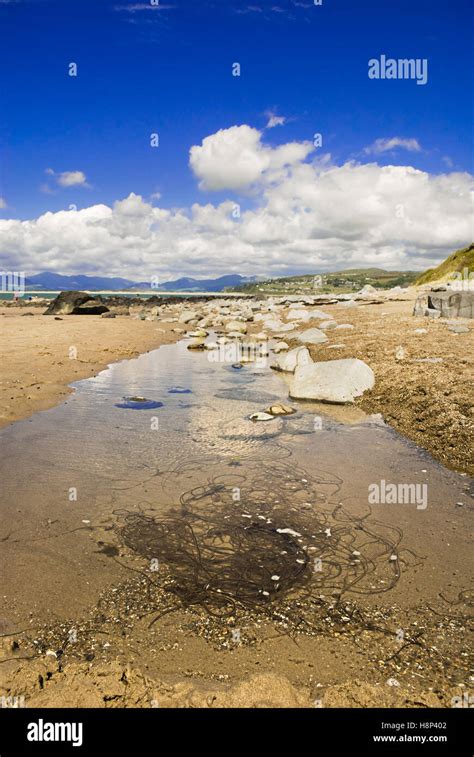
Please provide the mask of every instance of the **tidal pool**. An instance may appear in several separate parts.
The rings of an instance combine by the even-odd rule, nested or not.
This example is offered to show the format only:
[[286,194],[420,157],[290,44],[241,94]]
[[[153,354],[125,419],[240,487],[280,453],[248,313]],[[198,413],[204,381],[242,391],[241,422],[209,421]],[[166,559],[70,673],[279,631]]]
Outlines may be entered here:
[[[469,562],[468,479],[443,468],[430,456],[377,419],[366,416],[356,408],[289,401],[286,380],[267,366],[247,364],[240,370],[209,360],[209,352],[188,351],[186,340],[108,367],[95,377],[74,383],[75,392],[63,404],[1,430],[1,567],[3,583],[1,617],[8,628],[31,616],[45,619],[67,617],[91,605],[102,589],[121,578],[120,566],[110,557],[118,553],[113,536],[122,513],[152,513],[157,518],[177,509],[188,492],[204,491],[205,508],[229,507],[229,492],[240,491],[235,504],[244,525],[246,518],[265,518],[265,507],[277,508],[279,533],[295,531],[303,510],[335,520],[326,536],[329,541],[337,532],[337,519],[358,518],[373,526],[374,544],[370,546],[356,533],[340,532],[340,543],[349,541],[372,568],[363,575],[367,591],[360,591],[363,601],[377,600],[390,587],[390,600],[408,604],[435,596],[453,585],[452,595],[467,583]],[[415,502],[369,503],[369,491],[389,483],[426,488],[427,506],[421,510]],[[253,423],[248,416],[278,401],[297,407],[297,413],[265,423]],[[123,398],[138,398],[139,413],[120,408]],[[226,498],[208,496],[216,479]],[[307,544],[305,568],[317,557]],[[353,560],[343,569],[357,575],[357,561]],[[401,550],[417,557],[400,559]],[[280,537],[264,543],[282,545]],[[393,570],[398,570],[397,581],[392,583]],[[152,404],[144,408],[140,397]]]

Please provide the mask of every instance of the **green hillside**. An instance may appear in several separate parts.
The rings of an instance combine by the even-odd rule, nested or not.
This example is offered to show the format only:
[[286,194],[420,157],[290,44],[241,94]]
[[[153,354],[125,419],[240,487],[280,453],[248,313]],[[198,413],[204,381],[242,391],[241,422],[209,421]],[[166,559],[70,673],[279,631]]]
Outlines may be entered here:
[[468,275],[473,273],[474,269],[474,243],[467,247],[456,251],[435,268],[429,269],[417,278],[416,285],[426,284],[432,282],[449,280],[454,272],[463,273],[466,268]]
[[335,292],[342,293],[357,292],[366,285],[371,285],[378,289],[389,289],[395,286],[408,286],[414,282],[419,273],[411,271],[402,272],[398,271],[388,271],[376,268],[368,268],[366,269],[349,269],[337,272],[275,278],[248,283],[228,290],[250,294],[272,294],[331,293]]

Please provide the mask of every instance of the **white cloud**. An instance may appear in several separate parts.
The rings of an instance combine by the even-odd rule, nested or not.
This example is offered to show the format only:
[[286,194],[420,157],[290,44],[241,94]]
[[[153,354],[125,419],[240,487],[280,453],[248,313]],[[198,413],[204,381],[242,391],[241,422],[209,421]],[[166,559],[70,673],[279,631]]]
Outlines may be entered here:
[[7,206],[7,204],[3,197],[0,197],[0,209],[5,209]]
[[286,124],[286,118],[283,116],[279,116],[271,112],[267,114],[268,120],[266,126],[267,129],[275,128],[277,126]]
[[[88,187],[86,176],[83,172],[78,170],[74,171],[67,171],[56,173],[53,169],[49,168],[45,170],[46,174],[53,177],[58,186],[65,188],[73,186],[81,186]],[[47,191],[47,185],[44,185],[44,191]]]
[[[56,270],[63,273],[94,272],[143,280],[157,274],[162,281],[181,275],[205,276],[233,272],[245,274],[282,275],[287,272],[313,273],[350,267],[375,266],[393,269],[425,269],[471,241],[471,214],[472,176],[457,171],[435,176],[409,166],[383,166],[350,162],[334,166],[328,155],[318,160],[311,158],[311,144],[291,143],[272,148],[262,143],[262,133],[248,126],[237,126],[213,134],[191,150],[191,166],[205,189],[229,189],[226,200],[216,205],[195,203],[188,209],[166,209],[154,206],[134,193],[110,206],[97,205],[78,211],[49,212],[32,221],[0,220],[0,250],[4,270]],[[236,219],[236,191],[251,188],[253,193]]]
[[408,138],[393,137],[389,138],[378,138],[369,146],[364,148],[364,154],[380,154],[398,149],[403,149],[412,152],[421,152],[421,147],[417,139],[413,138]]
[[260,131],[247,125],[242,125],[220,130],[205,138],[200,146],[193,146],[190,151],[190,165],[194,173],[200,180],[200,188],[212,191],[228,189],[235,190],[248,189],[262,180],[271,181],[275,178],[273,171],[305,159],[313,149],[311,142],[289,143],[273,149],[262,144]]
[[123,5],[118,5],[113,8],[117,11],[122,11],[131,13],[135,13],[141,11],[153,11],[168,10],[177,7],[173,5],[163,4],[160,2],[152,2],[151,0],[147,3],[138,3]]

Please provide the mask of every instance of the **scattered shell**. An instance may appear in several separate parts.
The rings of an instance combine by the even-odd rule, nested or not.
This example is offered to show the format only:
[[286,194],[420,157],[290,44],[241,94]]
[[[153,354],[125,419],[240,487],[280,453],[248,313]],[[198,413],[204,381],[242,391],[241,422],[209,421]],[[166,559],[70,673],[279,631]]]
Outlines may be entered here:
[[295,537],[299,537],[302,535],[301,534],[289,528],[282,529],[278,528],[280,529],[276,529],[278,533],[287,534],[291,535]]
[[266,421],[273,420],[274,416],[266,412],[257,412],[255,413],[254,413],[249,416],[250,420],[255,421]]

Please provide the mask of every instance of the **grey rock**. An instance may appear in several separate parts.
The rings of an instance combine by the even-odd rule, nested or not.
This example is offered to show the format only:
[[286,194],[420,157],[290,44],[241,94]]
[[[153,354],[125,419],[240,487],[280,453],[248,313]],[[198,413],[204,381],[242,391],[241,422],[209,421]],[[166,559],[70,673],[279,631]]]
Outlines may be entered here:
[[338,324],[335,320],[325,320],[327,321],[323,321],[319,324],[319,328],[322,330],[331,330],[336,328]]
[[236,332],[242,334],[247,334],[247,327],[244,322],[235,320],[229,321],[226,325],[225,329],[227,333]]
[[306,347],[297,347],[284,354],[277,358],[275,362],[271,367],[275,370],[293,373],[297,366],[301,366],[312,362],[309,352]]
[[45,315],[100,315],[103,313],[108,312],[109,308],[103,304],[100,296],[94,297],[87,293],[79,291],[64,291],[59,294],[50,304],[44,314]]
[[185,324],[191,321],[195,320],[199,318],[199,314],[195,311],[185,310],[180,314],[178,319],[180,322]]
[[474,291],[429,291],[418,296],[414,306],[413,314],[416,316],[427,316],[435,317],[431,311],[435,311],[439,312],[440,316],[448,318],[459,317],[474,318]]
[[356,359],[339,360],[319,362],[297,367],[292,381],[290,385],[290,397],[297,399],[307,399],[333,403],[344,404],[353,402],[355,398],[360,396],[367,390],[374,386],[375,378],[372,369],[363,361]]
[[304,331],[299,335],[298,340],[299,341],[305,344],[318,344],[326,342],[329,338],[323,332],[317,328],[311,328]]

